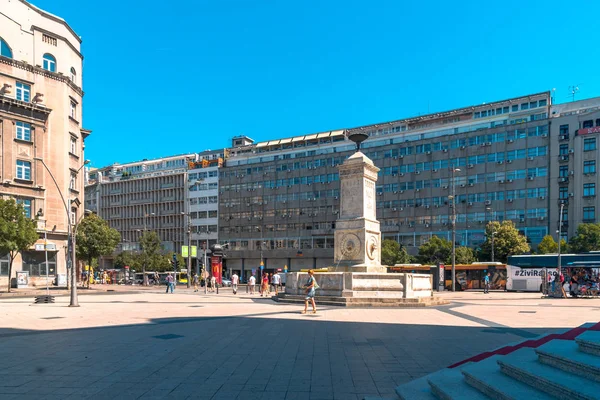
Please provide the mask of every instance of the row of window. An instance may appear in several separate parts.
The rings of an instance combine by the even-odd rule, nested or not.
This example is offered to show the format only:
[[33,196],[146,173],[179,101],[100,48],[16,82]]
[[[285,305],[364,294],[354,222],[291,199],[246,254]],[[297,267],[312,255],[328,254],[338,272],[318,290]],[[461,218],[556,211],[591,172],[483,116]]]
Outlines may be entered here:
[[219,176],[219,171],[217,169],[207,172],[191,173],[188,174],[188,181],[194,181],[200,179],[204,179],[208,178],[217,177]]
[[[510,112],[516,112],[520,110],[526,110],[541,107],[547,106],[547,99],[543,99],[538,101],[526,102],[520,104],[515,104],[510,107]],[[493,108],[489,110],[480,111],[473,114],[474,119],[482,118],[509,113],[509,106],[504,106],[506,107]]]
[[[21,270],[29,273],[29,275],[37,277],[42,276],[46,276],[47,271],[46,268],[48,265],[48,276],[54,276],[56,272],[56,260],[57,252],[48,252],[48,259],[46,264],[45,253],[43,252],[37,252],[25,251],[21,253],[23,262]],[[8,256],[0,257],[0,276],[8,276],[9,263]]]
[[190,198],[190,203],[191,205],[202,204],[218,204],[218,197],[216,196],[207,196],[209,197],[204,197]]
[[[465,194],[456,195],[456,199],[457,203],[463,203],[467,202],[472,203],[510,199],[539,198],[545,198],[548,193],[547,188],[543,187],[541,188],[536,188],[509,190],[505,191],[488,192]],[[429,197],[410,199],[381,201],[377,202],[377,209],[384,209],[408,206],[428,206],[426,205],[440,206],[448,204],[448,200],[447,196],[438,196],[436,197]]]

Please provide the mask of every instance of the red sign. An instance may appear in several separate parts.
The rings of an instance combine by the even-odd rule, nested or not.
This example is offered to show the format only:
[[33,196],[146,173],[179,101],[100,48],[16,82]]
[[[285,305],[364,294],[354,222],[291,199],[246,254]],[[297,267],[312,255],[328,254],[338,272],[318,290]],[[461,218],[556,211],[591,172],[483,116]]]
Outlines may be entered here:
[[222,261],[221,257],[212,255],[214,256],[211,256],[211,266],[212,274],[215,278],[217,283],[222,284]]
[[596,126],[598,127],[584,128],[578,130],[578,135],[583,135],[596,133],[600,133],[600,126]]

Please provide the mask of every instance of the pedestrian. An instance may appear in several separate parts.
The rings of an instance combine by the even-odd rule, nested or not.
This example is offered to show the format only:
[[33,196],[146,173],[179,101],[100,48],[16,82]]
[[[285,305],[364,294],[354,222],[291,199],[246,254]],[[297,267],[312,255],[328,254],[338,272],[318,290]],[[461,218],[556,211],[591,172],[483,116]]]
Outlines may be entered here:
[[315,292],[318,287],[316,280],[314,277],[314,272],[311,268],[308,272],[309,276],[308,280],[304,287],[306,290],[305,307],[301,314],[306,314],[308,306],[310,300],[313,309],[312,313],[315,314],[316,312],[316,306],[314,296],[315,298]]
[[239,282],[239,278],[236,272],[235,274],[235,271],[231,277],[233,294],[237,294],[238,284]]
[[166,278],[166,283],[167,287],[166,289],[166,293],[167,293],[170,291],[172,294],[174,290],[174,279],[172,275],[172,273],[169,273]]
[[250,294],[254,294],[255,291],[256,279],[254,275],[251,275],[251,276],[248,281],[249,291],[250,289]]
[[264,294],[265,298],[269,293],[269,277],[267,273],[263,273],[262,279],[261,292],[261,296],[262,298]]
[[215,291],[216,281],[216,277],[213,275],[212,274],[210,282],[211,286],[211,292],[214,292]]
[[102,284],[106,284],[107,282],[108,275],[106,271],[103,271],[102,278]]
[[490,275],[492,275],[488,272],[484,279],[485,288],[484,289],[484,294],[489,294],[490,284]]
[[194,271],[193,275],[192,280],[194,288],[194,292],[198,292],[198,276]]
[[160,282],[160,278],[159,275],[157,271],[155,271],[154,274],[154,282],[157,286]]
[[277,297],[281,282],[281,277],[278,273],[277,271],[273,274],[272,279],[272,283],[274,287],[275,294]]

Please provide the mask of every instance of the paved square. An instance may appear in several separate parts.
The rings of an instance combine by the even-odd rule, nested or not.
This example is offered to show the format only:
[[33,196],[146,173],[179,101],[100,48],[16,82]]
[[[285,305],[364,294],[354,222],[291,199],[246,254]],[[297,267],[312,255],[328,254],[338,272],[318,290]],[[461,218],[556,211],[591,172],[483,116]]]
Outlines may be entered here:
[[15,398],[176,399],[360,399],[367,395],[392,396],[396,386],[484,351],[556,330],[566,329],[598,320],[600,305],[596,300],[579,299],[559,300],[540,299],[539,294],[503,293],[471,293],[443,294],[453,302],[443,307],[404,309],[357,309],[321,307],[316,315],[300,315],[301,306],[277,304],[271,300],[244,294],[233,296],[230,290],[207,295],[179,289],[172,295],[160,290],[141,289],[134,293],[81,294],[79,308],[67,308],[68,297],[58,297],[55,304],[34,305],[31,298],[0,298],[0,359],[0,398]]

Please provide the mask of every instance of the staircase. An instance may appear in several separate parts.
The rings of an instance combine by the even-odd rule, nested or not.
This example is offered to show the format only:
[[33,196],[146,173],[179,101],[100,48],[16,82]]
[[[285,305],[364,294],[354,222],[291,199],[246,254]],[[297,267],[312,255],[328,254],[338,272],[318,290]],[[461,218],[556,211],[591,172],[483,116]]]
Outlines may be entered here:
[[536,340],[531,340],[482,354],[396,388],[396,392],[400,399],[407,400],[437,399],[442,400],[450,400],[467,399],[471,400],[486,399],[512,400],[525,399],[529,400],[562,399],[577,400],[600,399],[600,324],[579,327],[561,334],[551,334]]

